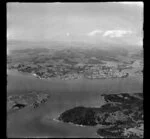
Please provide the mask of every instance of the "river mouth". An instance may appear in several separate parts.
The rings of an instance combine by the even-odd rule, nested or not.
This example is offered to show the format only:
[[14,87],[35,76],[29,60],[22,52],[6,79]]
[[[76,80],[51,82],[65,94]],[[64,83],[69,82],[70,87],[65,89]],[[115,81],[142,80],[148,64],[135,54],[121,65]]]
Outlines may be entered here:
[[[12,114],[8,114],[9,123],[7,127],[7,133],[8,137],[67,137],[98,137],[96,134],[97,127],[85,127],[73,125],[56,121],[55,119],[63,112],[67,110],[77,106],[94,107],[98,107],[103,104],[103,100],[99,95],[105,93],[136,92],[142,92],[143,87],[142,83],[133,78],[116,79],[92,80],[82,79],[69,81],[55,80],[41,80],[34,77],[33,76],[11,71],[8,74],[7,82],[8,80],[7,91],[8,95],[17,94],[22,94],[26,93],[30,91],[44,91],[49,93],[50,97],[46,104],[42,104],[39,108],[33,110],[27,109],[23,109],[20,111]],[[50,121],[45,120],[45,115],[49,115]]]

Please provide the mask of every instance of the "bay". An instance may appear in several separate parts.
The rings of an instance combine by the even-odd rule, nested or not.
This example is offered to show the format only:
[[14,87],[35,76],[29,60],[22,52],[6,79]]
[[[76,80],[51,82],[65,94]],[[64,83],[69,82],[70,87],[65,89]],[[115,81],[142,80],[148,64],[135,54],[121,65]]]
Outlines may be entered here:
[[104,103],[104,101],[100,95],[104,93],[123,93],[128,92],[133,93],[138,92],[142,92],[143,88],[143,82],[136,77],[132,77],[116,79],[96,79],[92,80],[83,78],[75,80],[69,80],[51,79],[47,80],[45,79],[41,80],[36,78],[30,74],[26,73],[22,73],[15,71],[8,70],[7,72],[8,76],[7,81],[7,95],[27,93],[31,91],[37,91],[46,92],[50,94],[50,98],[47,103],[42,105],[37,109],[31,110],[27,109],[23,109],[13,114],[7,116],[8,119],[7,130],[8,137],[67,137],[98,137],[96,134],[97,127],[83,127],[65,123],[59,122],[55,120],[59,115],[61,113],[68,109],[78,106],[94,107],[98,107]]

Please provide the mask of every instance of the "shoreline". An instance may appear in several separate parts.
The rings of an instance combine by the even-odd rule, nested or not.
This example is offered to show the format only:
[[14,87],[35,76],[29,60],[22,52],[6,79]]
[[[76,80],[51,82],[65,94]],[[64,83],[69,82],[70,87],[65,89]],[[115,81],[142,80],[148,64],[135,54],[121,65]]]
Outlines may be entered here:
[[[124,130],[126,129],[130,130],[131,129],[135,129],[139,130],[136,128],[140,125],[138,124],[143,124],[143,110],[141,109],[143,105],[143,95],[140,94],[142,93],[136,93],[132,95],[128,93],[125,93],[121,94],[105,94],[104,96],[107,103],[103,105],[99,108],[99,112],[94,106],[93,108],[82,106],[84,107],[75,107],[71,109],[67,110],[60,114],[59,119],[61,120],[56,120],[65,123],[76,125],[83,127],[97,127],[98,130],[95,132],[101,137],[104,133],[104,138],[108,136],[109,137],[110,136],[117,137],[115,136],[123,137],[121,136],[128,137],[124,134]],[[101,118],[104,120],[100,121],[102,120],[97,121],[96,117],[92,115],[99,115],[99,118],[104,115],[107,119]],[[139,136],[139,134],[132,131],[130,134],[131,137],[134,133],[137,137],[142,136],[142,131],[141,131]],[[88,115],[89,116],[91,117],[90,124],[87,119],[87,115],[88,113],[85,114],[85,112],[90,112],[90,115]],[[140,109],[139,113],[137,114],[135,113],[138,107],[139,110]],[[113,133],[117,131],[118,135],[115,133]],[[109,117],[106,116],[107,113]],[[84,117],[83,119],[83,115],[84,113]],[[128,125],[125,124],[128,123]],[[132,109],[133,111],[130,110]],[[134,123],[134,128],[133,126]],[[96,126],[98,125],[99,127]]]
[[7,74],[9,71],[13,71],[18,72],[24,74],[24,73],[27,74],[31,75],[31,76],[41,80],[51,80],[55,79],[53,80],[57,79],[55,80],[59,79],[63,81],[78,80],[84,78],[90,80],[100,80],[113,79],[111,80],[116,79],[124,79],[129,77],[131,76],[121,77],[108,77],[94,78],[89,78],[82,75],[81,74],[79,78],[65,78],[57,77],[47,78],[43,78],[39,76],[35,73],[31,73],[19,71],[16,69],[7,69]]

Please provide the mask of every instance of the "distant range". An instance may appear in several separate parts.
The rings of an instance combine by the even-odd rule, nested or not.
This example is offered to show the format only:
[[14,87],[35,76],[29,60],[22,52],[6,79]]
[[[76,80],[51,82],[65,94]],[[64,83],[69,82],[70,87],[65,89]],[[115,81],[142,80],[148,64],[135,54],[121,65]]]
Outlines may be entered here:
[[58,49],[62,49],[70,47],[75,48],[84,48],[82,49],[93,48],[106,49],[106,50],[110,49],[123,50],[121,51],[125,50],[131,52],[133,52],[138,51],[143,49],[143,46],[137,45],[130,45],[126,43],[121,42],[123,43],[117,42],[118,43],[102,42],[97,42],[79,41],[52,41],[54,40],[48,41],[29,41],[13,40],[8,40],[7,43],[7,50],[21,49],[34,48],[43,48]]

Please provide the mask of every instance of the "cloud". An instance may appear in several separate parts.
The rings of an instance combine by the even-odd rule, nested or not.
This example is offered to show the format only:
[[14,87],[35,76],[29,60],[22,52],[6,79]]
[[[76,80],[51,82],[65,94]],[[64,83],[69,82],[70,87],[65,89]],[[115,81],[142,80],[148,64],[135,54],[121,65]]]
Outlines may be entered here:
[[133,32],[129,30],[108,30],[104,31],[100,30],[93,30],[93,31],[88,33],[87,35],[90,36],[94,36],[98,34],[100,34],[104,37],[108,37],[106,36],[111,37],[113,38],[114,37],[122,37],[126,34],[130,34]]
[[124,30],[107,30],[109,31],[105,31],[103,35],[105,38],[106,36],[113,37],[122,37],[126,34],[131,34],[133,32],[129,30],[130,31]]
[[104,31],[99,30],[95,30],[87,34],[89,36],[96,36],[94,35],[99,34],[103,32]]

